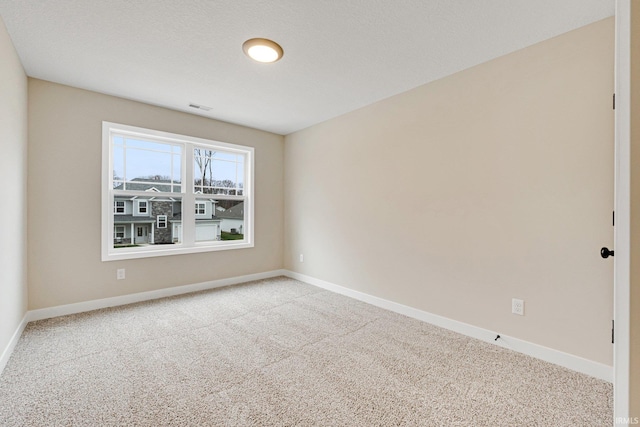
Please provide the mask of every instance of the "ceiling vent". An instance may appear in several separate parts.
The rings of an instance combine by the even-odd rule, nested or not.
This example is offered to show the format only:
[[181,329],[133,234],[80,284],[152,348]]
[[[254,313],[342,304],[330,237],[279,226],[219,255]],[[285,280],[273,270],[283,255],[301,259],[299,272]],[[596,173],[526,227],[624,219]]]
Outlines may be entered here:
[[210,107],[200,105],[192,103],[191,104],[190,102],[189,107],[202,110],[205,111],[209,111],[213,109]]

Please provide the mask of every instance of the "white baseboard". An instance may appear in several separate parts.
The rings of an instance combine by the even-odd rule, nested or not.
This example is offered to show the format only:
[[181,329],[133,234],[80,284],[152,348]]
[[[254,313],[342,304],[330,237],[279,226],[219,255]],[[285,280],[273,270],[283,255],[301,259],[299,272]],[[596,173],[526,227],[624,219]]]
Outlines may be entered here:
[[26,313],[10,340],[8,344],[2,353],[0,357],[0,375],[1,375],[9,360],[28,322],[28,313]]
[[286,270],[283,275],[340,294],[410,317],[480,340],[519,352],[538,359],[564,367],[605,381],[613,382],[613,367],[600,363],[516,338],[500,334],[500,339],[494,340],[498,333],[414,308],[357,291],[306,275]]
[[60,316],[85,312],[105,308],[118,306],[161,298],[217,288],[251,281],[286,275],[286,270],[274,270],[267,272],[259,273],[217,280],[150,291],[102,299],[83,302],[40,309],[29,311],[26,316],[28,322],[46,319]]

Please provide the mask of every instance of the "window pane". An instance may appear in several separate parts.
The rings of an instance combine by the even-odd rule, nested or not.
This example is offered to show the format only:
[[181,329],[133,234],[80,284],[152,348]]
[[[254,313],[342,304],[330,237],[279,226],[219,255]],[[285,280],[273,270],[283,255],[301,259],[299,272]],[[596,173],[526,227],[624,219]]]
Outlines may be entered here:
[[[122,190],[172,192],[179,192],[174,185],[181,182],[181,157],[182,147],[178,145],[126,138],[122,145],[113,144],[112,150],[114,177],[112,188]],[[114,136],[114,141],[119,138]]]
[[240,189],[244,187],[244,155],[220,151],[215,151],[197,147],[194,151],[194,191],[206,194],[240,195]]

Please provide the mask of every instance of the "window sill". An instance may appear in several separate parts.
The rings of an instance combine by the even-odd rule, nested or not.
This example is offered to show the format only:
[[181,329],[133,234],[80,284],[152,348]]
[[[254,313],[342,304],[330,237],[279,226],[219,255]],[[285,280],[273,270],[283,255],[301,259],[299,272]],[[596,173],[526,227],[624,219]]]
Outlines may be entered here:
[[173,245],[169,248],[150,247],[142,248],[132,248],[129,250],[125,248],[118,250],[113,250],[102,254],[102,261],[113,261],[164,256],[189,254],[198,253],[220,251],[238,249],[253,248],[254,244],[250,242],[237,242],[239,243],[209,244],[197,244],[191,247],[183,247],[180,245]]

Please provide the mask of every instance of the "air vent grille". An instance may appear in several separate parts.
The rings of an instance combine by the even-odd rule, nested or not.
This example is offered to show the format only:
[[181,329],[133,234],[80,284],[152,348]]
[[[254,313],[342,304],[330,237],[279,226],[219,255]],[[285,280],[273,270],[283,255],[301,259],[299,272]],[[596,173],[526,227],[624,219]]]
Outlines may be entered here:
[[205,106],[193,103],[191,103],[190,102],[189,107],[202,110],[205,111],[209,111],[213,108]]

